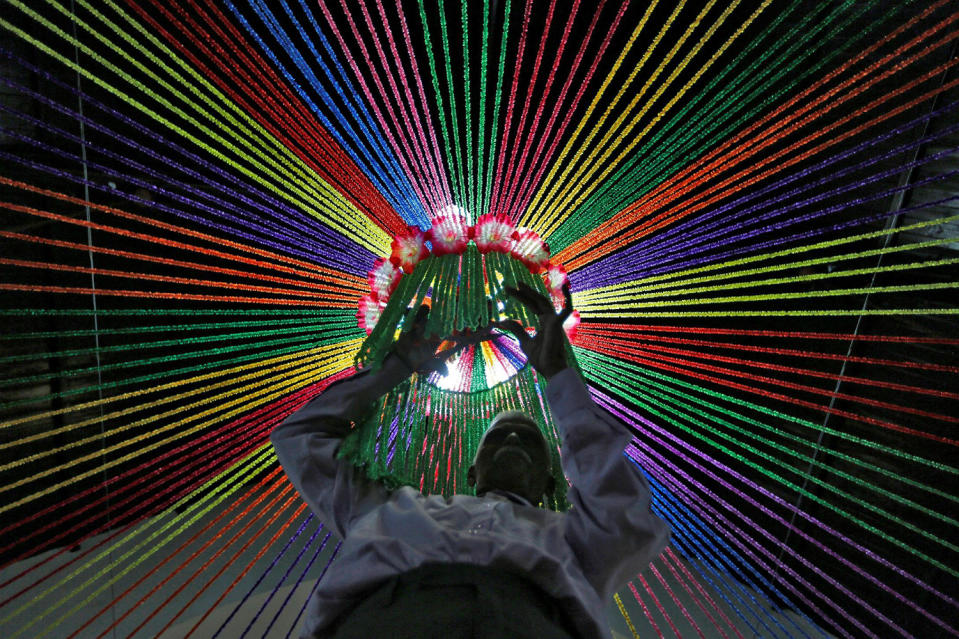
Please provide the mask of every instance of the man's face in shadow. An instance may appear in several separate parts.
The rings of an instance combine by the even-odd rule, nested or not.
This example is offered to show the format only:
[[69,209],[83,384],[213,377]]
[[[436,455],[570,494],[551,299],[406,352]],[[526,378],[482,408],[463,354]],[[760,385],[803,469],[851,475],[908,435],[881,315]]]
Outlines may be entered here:
[[534,421],[527,414],[517,411],[507,411],[497,415],[482,438],[473,464],[468,472],[468,484],[475,487],[477,495],[493,490],[504,490],[521,496],[536,505],[545,494],[552,494],[555,483],[550,471],[550,453],[548,443]]

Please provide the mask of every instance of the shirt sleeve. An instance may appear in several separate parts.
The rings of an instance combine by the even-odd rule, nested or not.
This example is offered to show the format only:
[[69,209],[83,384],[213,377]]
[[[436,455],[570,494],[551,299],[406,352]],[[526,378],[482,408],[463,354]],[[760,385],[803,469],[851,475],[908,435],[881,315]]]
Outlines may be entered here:
[[364,371],[331,385],[321,394],[294,413],[272,431],[270,438],[278,458],[293,485],[317,516],[339,537],[345,537],[354,521],[386,501],[390,494],[383,485],[369,479],[349,462],[337,459],[336,455],[343,438],[349,431],[351,421],[360,417],[371,401],[385,393],[392,387],[389,374],[383,370],[376,372]]
[[547,398],[561,438],[563,468],[572,485],[567,495],[572,507],[566,518],[566,539],[581,562],[585,576],[604,599],[648,566],[649,562],[659,555],[668,542],[670,532],[667,524],[650,511],[650,487],[642,473],[624,457],[624,450],[631,437],[626,427],[594,402],[576,370],[568,368],[552,377],[547,388]]

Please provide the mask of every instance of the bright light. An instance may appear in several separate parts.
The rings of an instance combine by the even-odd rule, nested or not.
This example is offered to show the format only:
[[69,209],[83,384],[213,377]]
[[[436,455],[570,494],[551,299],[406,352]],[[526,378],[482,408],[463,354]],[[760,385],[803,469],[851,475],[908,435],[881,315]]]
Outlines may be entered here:
[[508,333],[496,331],[497,338],[479,343],[475,348],[468,348],[447,361],[448,374],[433,373],[429,378],[430,383],[442,389],[457,392],[466,392],[478,390],[470,388],[472,366],[482,366],[487,387],[491,387],[507,380],[517,373],[518,369],[512,362],[517,361],[520,368],[525,364],[525,358],[517,340]]

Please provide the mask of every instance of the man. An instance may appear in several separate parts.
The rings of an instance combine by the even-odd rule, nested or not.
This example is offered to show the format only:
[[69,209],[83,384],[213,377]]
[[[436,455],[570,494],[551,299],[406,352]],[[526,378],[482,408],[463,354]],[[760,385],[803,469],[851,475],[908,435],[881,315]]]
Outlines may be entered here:
[[536,373],[548,380],[547,398],[562,440],[563,469],[572,484],[567,496],[572,510],[559,514],[536,506],[553,488],[548,445],[531,418],[519,412],[498,414],[483,438],[467,478],[477,495],[425,496],[409,486],[391,492],[335,456],[341,439],[369,404],[417,371],[441,369],[449,352],[434,355],[438,342],[424,339],[425,313],[419,312],[413,327],[401,336],[379,371],[363,371],[334,385],[280,425],[271,435],[279,459],[296,488],[323,522],[344,540],[335,569],[324,578],[310,601],[302,636],[342,639],[381,636],[389,638],[580,638],[609,637],[604,607],[612,593],[645,567],[668,543],[668,526],[650,512],[648,482],[622,455],[629,436],[627,429],[594,403],[575,369],[568,367],[562,323],[573,309],[567,287],[565,308],[557,315],[550,301],[526,286],[508,292],[538,316],[540,329],[533,338],[515,321],[500,322],[498,327],[515,335]]

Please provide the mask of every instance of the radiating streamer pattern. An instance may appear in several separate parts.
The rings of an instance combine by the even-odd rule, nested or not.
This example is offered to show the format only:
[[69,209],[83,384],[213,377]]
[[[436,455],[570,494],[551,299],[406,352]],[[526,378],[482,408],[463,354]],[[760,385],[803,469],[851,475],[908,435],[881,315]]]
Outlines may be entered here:
[[[670,547],[607,602],[614,637],[942,637],[959,635],[959,434],[959,8],[950,0],[660,2],[241,0],[8,0],[0,17],[0,540],[0,626],[7,637],[296,637],[307,599],[332,569],[341,543],[294,492],[267,439],[272,429],[338,379],[349,377],[373,352],[356,314],[393,239],[456,217],[471,225],[490,212],[547,241],[551,260],[566,269],[581,322],[571,334],[572,350],[594,399],[632,433],[625,455],[650,480],[653,510],[673,527]],[[415,387],[432,397],[431,426],[412,447],[402,390],[376,405],[382,427],[369,436],[388,480],[394,453],[425,492],[456,491],[463,482],[463,442],[480,436],[454,416],[487,414],[477,387],[503,405],[543,406],[542,386],[526,373],[498,387],[492,381],[524,370],[524,356],[511,340],[469,347],[450,375]],[[449,287],[463,282],[461,307],[491,318],[483,297],[516,275],[506,258],[487,258],[501,270],[495,283],[473,248],[443,262]],[[376,332],[385,349],[393,328]]]

